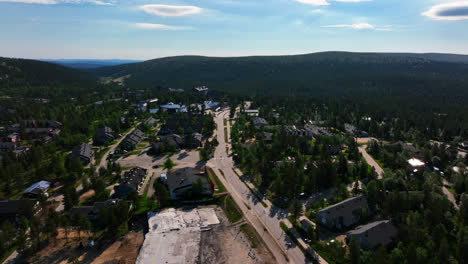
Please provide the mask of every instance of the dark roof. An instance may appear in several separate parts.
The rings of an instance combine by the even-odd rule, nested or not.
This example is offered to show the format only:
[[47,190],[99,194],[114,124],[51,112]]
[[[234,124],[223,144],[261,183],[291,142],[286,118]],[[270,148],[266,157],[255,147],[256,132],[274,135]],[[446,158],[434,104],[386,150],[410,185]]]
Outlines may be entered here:
[[359,197],[355,197],[347,199],[341,202],[327,207],[317,212],[317,214],[323,214],[329,217],[333,218],[346,215],[347,216],[348,216],[352,215],[354,211],[362,207],[368,207],[368,205],[366,197],[362,196],[357,196]]
[[83,143],[82,144],[75,146],[72,150],[70,157],[75,158],[81,158],[90,159],[92,155],[92,148],[90,145]]
[[185,167],[187,168],[181,168],[169,173],[167,177],[168,186],[170,190],[174,190],[178,188],[193,184],[194,183],[199,179],[201,179],[203,183],[208,183],[208,182],[204,173],[204,172],[199,171],[201,170],[197,168]]
[[147,170],[139,167],[137,167],[127,171],[126,171],[120,181],[120,185],[126,185],[130,187],[135,190],[138,190],[138,187],[145,177],[147,172]]
[[411,152],[411,153],[416,155],[420,153],[420,150],[415,147],[411,144],[400,142],[402,143],[400,143],[404,151],[405,150]]
[[264,118],[258,117],[254,117],[252,120],[254,124],[254,126],[258,128],[259,127],[263,125],[264,126],[268,125],[268,123]]
[[26,214],[29,212],[27,211],[32,209],[36,203],[36,201],[32,200],[2,200],[4,201],[0,201],[0,215],[15,215],[20,214],[18,215]]
[[134,145],[138,145],[145,136],[144,132],[138,129],[135,129],[133,132],[128,135],[127,136],[124,141],[123,143],[126,144]]
[[360,245],[366,248],[373,248],[380,245],[384,246],[390,243],[393,236],[395,236],[397,232],[397,228],[392,224],[390,220],[381,220],[383,221],[378,221],[359,226],[355,229],[346,233],[348,237],[356,237],[365,236],[366,241],[365,245]]
[[72,218],[78,213],[79,213],[89,218],[92,218],[97,217],[101,208],[107,208],[111,206],[115,205],[119,203],[120,199],[111,199],[106,201],[100,202],[95,202],[93,206],[76,206],[72,208],[71,209],[69,214]]

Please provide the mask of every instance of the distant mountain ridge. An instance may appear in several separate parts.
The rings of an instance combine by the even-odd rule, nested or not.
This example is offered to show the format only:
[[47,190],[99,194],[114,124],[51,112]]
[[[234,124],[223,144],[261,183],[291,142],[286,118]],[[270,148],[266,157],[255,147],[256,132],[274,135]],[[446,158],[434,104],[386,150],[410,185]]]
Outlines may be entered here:
[[443,62],[464,63],[468,63],[468,55],[455,54],[435,53],[381,53],[383,54],[393,56],[409,57],[420,58],[436,61]]
[[[100,77],[109,77],[116,78],[129,75],[125,82],[128,87],[150,88],[157,86],[162,86],[176,88],[188,88],[198,85],[206,85],[214,89],[243,93],[254,94],[276,93],[282,94],[351,95],[376,95],[403,96],[407,94],[430,96],[459,96],[468,97],[468,64],[454,61],[455,57],[450,55],[424,54],[392,54],[370,53],[332,52],[322,52],[302,55],[279,56],[219,57],[185,56],[161,58],[137,63],[91,69],[90,72]],[[460,62],[467,57],[461,56]]]
[[133,63],[142,62],[141,60],[131,60],[109,59],[107,60],[105,59],[58,59],[54,60],[50,59],[45,59],[40,61],[43,61],[53,63],[72,68],[77,69],[89,69],[108,66],[113,66],[117,65]]
[[97,79],[92,75],[88,73],[60,65],[41,61],[24,59],[6,58],[0,57],[0,94],[5,95],[18,95],[34,97],[39,96],[52,97],[61,94],[65,94],[72,95],[71,91],[76,91],[75,95],[79,95],[80,92],[96,86]]

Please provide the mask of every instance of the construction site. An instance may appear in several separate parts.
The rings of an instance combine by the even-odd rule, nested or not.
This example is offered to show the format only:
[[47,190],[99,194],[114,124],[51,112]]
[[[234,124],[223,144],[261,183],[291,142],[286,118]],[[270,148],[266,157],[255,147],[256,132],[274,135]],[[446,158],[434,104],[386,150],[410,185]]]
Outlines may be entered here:
[[241,226],[247,226],[243,220],[230,224],[221,208],[214,206],[204,206],[174,209],[174,208],[153,212],[148,212],[148,231],[136,261],[137,264],[145,264],[160,263],[173,264],[186,263],[190,264],[203,263],[276,263],[262,242],[260,238],[256,238],[261,243],[253,243],[251,238],[241,230]]

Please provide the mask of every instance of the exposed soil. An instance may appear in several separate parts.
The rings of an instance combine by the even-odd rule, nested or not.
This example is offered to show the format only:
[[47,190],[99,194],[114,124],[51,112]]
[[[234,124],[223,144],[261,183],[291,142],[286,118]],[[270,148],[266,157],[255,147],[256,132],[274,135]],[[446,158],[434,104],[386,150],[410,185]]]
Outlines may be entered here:
[[241,224],[246,222],[242,220],[233,224],[229,223],[226,217],[220,208],[218,206],[216,212],[221,224],[214,227],[207,231],[202,232],[201,236],[200,257],[200,263],[217,263],[221,264],[226,263],[240,263],[244,264],[257,263],[276,263],[270,252],[266,248],[264,244],[259,245],[257,248],[252,248],[248,239],[240,229]]
[[[28,262],[40,264],[46,263],[55,264],[59,264],[72,263],[75,259],[81,263],[85,263],[110,264],[114,263],[123,264],[134,264],[144,239],[143,232],[129,232],[122,240],[114,241],[97,241],[94,247],[88,247],[89,237],[91,235],[81,231],[81,239],[79,239],[79,235],[77,231],[68,231],[68,242],[65,236],[65,232],[61,229],[59,234],[55,240],[50,242],[48,246],[33,256]],[[84,247],[79,247],[81,242]]]

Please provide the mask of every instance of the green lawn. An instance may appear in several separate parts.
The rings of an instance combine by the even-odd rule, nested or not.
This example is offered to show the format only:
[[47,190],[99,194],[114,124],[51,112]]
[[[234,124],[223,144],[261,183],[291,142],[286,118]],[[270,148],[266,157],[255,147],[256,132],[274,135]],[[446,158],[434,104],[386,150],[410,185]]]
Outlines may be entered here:
[[243,216],[242,213],[238,207],[233,200],[231,196],[227,195],[225,198],[221,200],[221,204],[228,219],[231,223],[234,223],[242,219]]
[[226,143],[228,143],[228,133],[227,135],[228,131],[227,133],[227,127],[225,127],[224,130],[224,138]]

